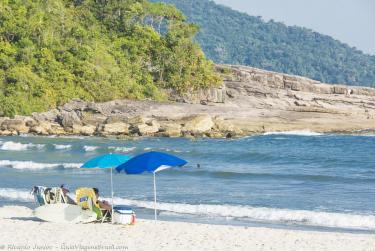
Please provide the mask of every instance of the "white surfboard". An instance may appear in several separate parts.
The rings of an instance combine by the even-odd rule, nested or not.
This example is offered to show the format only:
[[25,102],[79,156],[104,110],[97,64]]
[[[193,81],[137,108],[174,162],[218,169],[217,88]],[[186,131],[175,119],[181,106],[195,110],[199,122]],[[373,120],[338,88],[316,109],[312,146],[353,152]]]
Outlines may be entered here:
[[68,204],[58,203],[56,204],[49,204],[39,207],[34,210],[34,216],[45,221],[59,223],[86,223],[95,221],[97,217],[96,213],[89,210],[83,210],[80,206]]

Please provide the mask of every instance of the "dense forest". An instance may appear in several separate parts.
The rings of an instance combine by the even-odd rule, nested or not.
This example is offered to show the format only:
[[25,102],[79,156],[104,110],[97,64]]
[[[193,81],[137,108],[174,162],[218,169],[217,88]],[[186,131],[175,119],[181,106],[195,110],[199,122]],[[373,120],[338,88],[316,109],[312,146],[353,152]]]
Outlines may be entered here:
[[38,0],[1,0],[0,5],[0,115],[28,114],[49,109],[74,98],[79,98],[92,101],[103,101],[121,98],[148,99],[160,100],[166,98],[166,90],[174,90],[181,93],[194,89],[220,84],[220,79],[214,71],[213,63],[206,59],[200,47],[194,40],[198,27],[185,21],[185,17],[175,7],[161,3],[151,3],[145,0],[56,0],[52,1]]
[[269,70],[305,76],[328,83],[343,83],[355,85],[375,86],[375,56],[367,55],[358,50],[340,42],[328,36],[320,34],[311,30],[294,26],[290,27],[272,20],[268,22],[263,21],[261,17],[256,17],[235,11],[227,7],[215,4],[212,0],[153,0],[174,4],[187,16],[190,22],[195,23],[201,27],[197,40],[201,45],[207,57],[218,63],[239,64],[252,66]]

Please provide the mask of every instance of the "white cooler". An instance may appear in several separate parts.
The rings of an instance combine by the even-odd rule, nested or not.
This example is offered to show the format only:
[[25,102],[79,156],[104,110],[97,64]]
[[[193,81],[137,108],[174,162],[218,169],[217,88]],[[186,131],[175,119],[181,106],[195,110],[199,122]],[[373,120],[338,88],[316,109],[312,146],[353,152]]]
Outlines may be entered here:
[[131,224],[135,224],[136,217],[135,213],[130,207],[121,205],[118,205],[113,207],[114,212],[113,219],[113,223],[120,224],[130,225]]

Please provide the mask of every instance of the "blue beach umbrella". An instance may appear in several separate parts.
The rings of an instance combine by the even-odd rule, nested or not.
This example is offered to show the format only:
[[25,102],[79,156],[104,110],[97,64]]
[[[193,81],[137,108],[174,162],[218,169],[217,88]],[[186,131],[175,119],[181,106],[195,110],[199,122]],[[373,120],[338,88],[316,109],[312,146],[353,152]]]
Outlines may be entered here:
[[126,162],[115,168],[119,172],[123,171],[128,174],[140,174],[144,172],[148,172],[153,173],[154,189],[154,208],[155,220],[157,220],[156,197],[156,181],[155,174],[160,171],[173,167],[182,166],[188,163],[187,161],[172,155],[160,152],[151,151],[153,152],[149,152],[141,154],[132,158]]
[[96,168],[110,168],[111,172],[111,194],[112,202],[111,200],[112,208],[112,212],[113,210],[113,180],[112,169],[124,163],[130,159],[130,157],[126,155],[116,154],[106,154],[104,155],[98,156],[89,160],[82,165],[81,168],[93,169]]

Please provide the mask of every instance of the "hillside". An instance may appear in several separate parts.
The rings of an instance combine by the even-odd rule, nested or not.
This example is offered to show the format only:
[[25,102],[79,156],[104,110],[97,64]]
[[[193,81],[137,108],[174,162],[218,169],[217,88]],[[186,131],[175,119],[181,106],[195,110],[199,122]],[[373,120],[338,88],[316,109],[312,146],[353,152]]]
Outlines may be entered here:
[[151,3],[145,0],[84,1],[68,0],[45,1],[41,0],[3,0],[0,4],[0,115],[10,116],[48,110],[75,98],[101,102],[122,98],[163,100],[166,96],[165,90],[173,90],[178,93],[183,93],[193,89],[215,85],[221,82],[215,72],[211,61],[206,60],[201,48],[193,39],[198,29],[195,25],[186,23],[183,15],[174,7],[159,3]]
[[265,22],[259,17],[251,16],[214,3],[208,0],[161,0],[164,2],[174,4],[187,16],[189,21],[195,23],[201,27],[197,40],[201,45],[208,58],[217,63],[221,63],[245,65],[280,72],[304,76],[327,83],[344,83],[354,85],[375,86],[375,56],[366,55],[360,51],[330,37],[307,29],[294,26],[290,27],[278,22],[271,21]]
[[255,68],[242,66],[218,65],[217,69],[224,73],[223,77],[224,85],[218,88],[211,88],[184,96],[185,102],[164,102],[129,100],[117,100],[101,103],[86,102],[81,100],[74,100],[55,109],[42,113],[34,113],[30,116],[17,116],[13,119],[0,118],[0,135],[13,135],[30,133],[40,135],[91,135],[122,138],[143,136],[184,137],[239,137],[253,134],[270,133],[278,131],[301,134],[310,134],[314,132],[344,133],[374,135],[375,131],[375,88],[363,87],[354,87],[326,84],[303,77],[267,71]]

